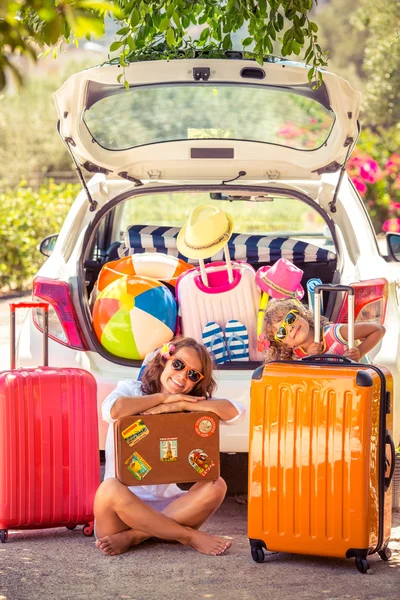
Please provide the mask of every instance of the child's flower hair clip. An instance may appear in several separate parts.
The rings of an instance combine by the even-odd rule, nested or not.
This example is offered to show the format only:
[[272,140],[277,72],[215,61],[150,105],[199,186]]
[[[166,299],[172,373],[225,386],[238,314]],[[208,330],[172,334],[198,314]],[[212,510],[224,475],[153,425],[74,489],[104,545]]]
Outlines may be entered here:
[[175,346],[174,345],[170,343],[165,343],[159,350],[159,352],[163,358],[167,359],[171,358],[171,352],[172,354],[175,350]]
[[268,350],[270,346],[270,341],[265,335],[261,333],[258,337],[258,351],[261,352]]

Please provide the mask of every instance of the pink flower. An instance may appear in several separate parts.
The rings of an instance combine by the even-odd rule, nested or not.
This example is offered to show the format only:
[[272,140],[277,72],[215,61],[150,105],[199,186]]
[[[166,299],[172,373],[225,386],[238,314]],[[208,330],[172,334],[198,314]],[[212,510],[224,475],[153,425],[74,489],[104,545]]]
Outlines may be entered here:
[[383,231],[388,232],[396,232],[394,233],[400,232],[400,219],[396,218],[391,218],[393,219],[389,219],[384,222],[382,227]]
[[360,175],[366,182],[371,183],[375,183],[383,177],[382,172],[377,162],[370,158],[363,162],[363,163],[360,167]]
[[400,155],[396,153],[393,153],[390,157],[388,161],[386,162],[385,167],[386,172],[390,175],[395,173],[400,170]]
[[392,208],[394,210],[400,210],[400,203],[393,200],[391,201],[390,202],[390,208]]
[[361,178],[357,177],[353,177],[352,180],[358,192],[362,195],[367,191],[367,187],[363,180]]

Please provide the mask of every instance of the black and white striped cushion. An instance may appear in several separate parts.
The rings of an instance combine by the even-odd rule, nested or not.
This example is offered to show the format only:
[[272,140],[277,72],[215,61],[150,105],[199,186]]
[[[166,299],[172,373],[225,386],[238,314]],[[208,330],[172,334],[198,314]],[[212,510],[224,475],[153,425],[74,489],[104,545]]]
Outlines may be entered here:
[[[228,243],[231,260],[241,260],[251,263],[273,263],[282,257],[295,263],[315,262],[335,260],[336,254],[330,250],[324,249],[312,244],[287,237],[275,237],[251,234],[245,234],[233,233]],[[125,238],[119,250],[120,257],[145,252],[158,252],[174,256],[194,265],[198,264],[198,260],[188,259],[177,251],[176,241],[180,228],[175,227],[140,225],[133,225],[128,228],[125,234]],[[224,260],[223,249],[211,258],[205,260],[206,263]]]

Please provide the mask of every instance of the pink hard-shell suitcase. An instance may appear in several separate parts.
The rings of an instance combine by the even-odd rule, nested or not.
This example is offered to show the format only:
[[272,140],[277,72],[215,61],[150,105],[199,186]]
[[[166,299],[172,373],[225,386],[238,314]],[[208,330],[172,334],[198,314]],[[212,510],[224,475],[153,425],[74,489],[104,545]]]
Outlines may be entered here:
[[[55,368],[47,366],[48,358],[48,303],[29,303],[10,304],[11,314],[11,370],[0,372],[0,540],[4,543],[8,537],[8,530],[34,529],[65,526],[71,530],[78,524],[84,524],[83,534],[90,536],[93,532],[93,510],[94,496],[100,481],[96,386],[95,378],[86,370],[74,368]],[[15,369],[15,309],[20,307],[41,307],[44,311],[44,366]]]
[[249,338],[249,360],[261,361],[262,357],[257,348],[257,318],[261,294],[256,285],[255,272],[252,266],[244,262],[232,262],[233,274],[233,281],[229,284],[227,266],[225,262],[216,262],[205,265],[208,282],[208,287],[203,284],[199,268],[195,268],[182,274],[177,281],[176,294],[179,306],[181,333],[202,342],[202,330],[211,321],[215,322],[223,329],[230,320],[235,319],[239,321],[246,327]]

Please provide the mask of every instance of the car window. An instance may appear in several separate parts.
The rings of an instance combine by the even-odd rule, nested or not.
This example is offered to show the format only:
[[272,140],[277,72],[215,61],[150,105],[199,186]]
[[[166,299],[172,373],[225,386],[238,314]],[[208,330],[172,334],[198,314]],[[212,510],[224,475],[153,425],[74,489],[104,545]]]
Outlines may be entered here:
[[334,113],[313,98],[307,97],[308,89],[282,89],[264,86],[238,84],[192,84],[156,85],[132,87],[128,89],[96,84],[95,90],[90,91],[95,84],[90,82],[87,104],[83,119],[93,139],[104,148],[110,150],[124,150],[143,145],[163,142],[204,138],[242,140],[276,144],[303,150],[313,150],[320,147],[327,139],[334,122]]
[[333,247],[332,237],[324,219],[315,209],[300,200],[288,197],[269,198],[262,201],[253,201],[237,199],[230,201],[212,200],[209,194],[203,193],[175,193],[167,194],[163,193],[129,199],[121,204],[116,214],[118,229],[121,241],[128,226],[138,224],[159,226],[180,227],[187,222],[191,210],[196,206],[203,204],[210,204],[220,207],[231,215],[234,221],[234,232],[246,234],[250,233],[276,236],[280,235],[309,242],[320,247]]

